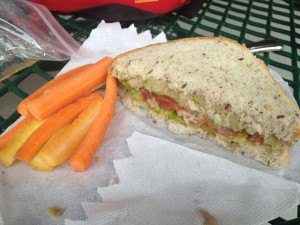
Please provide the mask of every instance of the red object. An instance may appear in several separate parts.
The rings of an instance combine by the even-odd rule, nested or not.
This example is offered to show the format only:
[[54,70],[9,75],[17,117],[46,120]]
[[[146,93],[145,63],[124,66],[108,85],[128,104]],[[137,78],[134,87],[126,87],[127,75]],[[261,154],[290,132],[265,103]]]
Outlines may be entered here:
[[199,126],[206,125],[211,125],[209,120],[204,117],[196,117],[195,122],[196,120],[196,122]]
[[229,128],[228,128],[221,126],[217,128],[217,132],[223,135],[228,136],[236,136],[244,134],[242,133],[244,132],[235,131]]
[[144,89],[141,93],[142,98],[147,102],[148,99],[154,98],[156,102],[157,102],[159,106],[165,110],[176,110],[174,111],[182,110],[186,110],[186,108],[178,105],[178,103],[173,99],[167,96],[163,95],[158,95],[152,92],[145,90]]
[[156,14],[163,14],[172,11],[191,1],[189,0],[31,0],[32,2],[44,5],[51,11],[70,13],[71,12],[95,7],[107,5],[111,4],[116,5],[123,5],[132,7],[143,11],[150,12]]
[[264,144],[264,137],[261,135],[257,133],[256,133],[250,137],[250,140],[253,141],[257,142],[261,144]]

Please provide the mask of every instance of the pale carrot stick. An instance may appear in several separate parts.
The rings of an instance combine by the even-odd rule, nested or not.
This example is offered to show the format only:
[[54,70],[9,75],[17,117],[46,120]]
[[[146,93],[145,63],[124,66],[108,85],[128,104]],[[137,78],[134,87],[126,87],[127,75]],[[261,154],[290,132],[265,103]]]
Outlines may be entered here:
[[63,126],[73,121],[78,115],[81,112],[87,107],[96,99],[102,94],[96,92],[84,97],[79,99],[75,102],[66,106],[55,113],[46,120],[44,124],[40,127],[32,134],[18,151],[16,155],[16,159],[23,161],[30,162],[45,142],[59,129]]
[[58,83],[57,85],[53,86],[44,93],[28,103],[28,108],[30,112],[35,118],[42,119],[47,117],[55,112],[61,108],[73,102],[80,97],[92,90],[104,81],[106,77],[108,69],[112,61],[111,58],[106,57],[85,70],[71,77],[67,80]]
[[100,97],[90,104],[90,106],[80,113],[78,117],[69,125],[65,126],[63,131],[59,133],[54,134],[46,143],[41,149],[37,155],[40,155],[44,162],[51,166],[57,166],[63,163],[70,158],[83,139],[86,134],[94,121],[98,115],[101,108],[103,102],[103,98],[99,96]]
[[94,155],[96,151],[100,145],[103,139],[107,129],[114,114],[114,107],[116,102],[117,96],[117,89],[116,78],[109,76],[107,76],[106,83],[106,93],[103,104],[99,113],[88,132],[71,158],[69,162],[75,171],[81,172],[87,169],[91,163],[93,159]]
[[21,121],[10,130],[6,133],[0,137],[0,150],[13,139],[21,132],[32,122],[33,118],[32,116],[28,116]]
[[76,74],[81,72],[83,71],[92,65],[93,64],[87,64],[71,70],[59,76],[48,82],[41,87],[33,93],[23,100],[20,103],[17,108],[18,112],[23,116],[25,117],[28,116],[29,113],[28,108],[27,106],[30,101],[36,98],[42,94],[49,88],[52,86],[57,84],[58,83],[68,79]]
[[[31,161],[29,165],[30,165],[30,167],[36,170],[44,172],[49,172],[53,171],[54,167],[52,166],[51,166],[44,161],[41,154],[41,150],[39,150],[39,151]],[[51,141],[57,135],[59,135],[64,132],[64,131],[69,124],[68,124],[64,126],[57,131],[56,131],[54,135],[51,136],[47,142]]]
[[30,163],[31,164],[29,164],[31,168],[39,171],[45,172],[49,172],[53,171],[54,168],[46,163],[42,158],[40,154],[40,152],[38,152]]

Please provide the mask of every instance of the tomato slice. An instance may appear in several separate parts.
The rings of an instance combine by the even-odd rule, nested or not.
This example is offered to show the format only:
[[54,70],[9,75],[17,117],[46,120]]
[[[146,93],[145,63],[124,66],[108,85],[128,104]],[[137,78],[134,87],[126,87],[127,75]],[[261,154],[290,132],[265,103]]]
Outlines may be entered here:
[[256,142],[261,143],[259,144],[264,144],[264,137],[258,133],[256,133],[250,137],[250,140]]
[[237,136],[243,134],[243,132],[235,131],[232,129],[221,126],[217,128],[217,132],[223,135],[228,136]]
[[142,90],[141,95],[141,96],[146,103],[147,101],[148,100],[149,100],[153,98],[154,97],[152,92],[146,90]]
[[[150,100],[155,100],[158,105],[165,110],[173,110],[177,111],[182,110],[186,111],[187,109],[186,108],[181,106],[173,99],[165,95],[159,95],[154,93],[147,90],[142,90],[141,92],[141,96],[146,103]],[[190,120],[194,121],[197,124],[201,126],[202,125],[206,125],[208,126],[220,134],[227,136],[237,136],[242,135],[246,132],[237,131],[233,131],[235,130],[225,127],[221,126],[216,128],[207,118],[203,117],[193,117],[193,118],[189,115],[184,115],[183,117]],[[257,133],[250,137],[250,140],[263,144],[264,142],[264,138],[260,135]]]
[[177,111],[182,110],[186,110],[186,108],[181,106],[173,99],[165,95],[159,95],[154,93],[147,90],[142,90],[141,95],[144,101],[150,100],[153,98],[154,98],[156,102],[157,102],[159,106],[165,110],[173,110]]

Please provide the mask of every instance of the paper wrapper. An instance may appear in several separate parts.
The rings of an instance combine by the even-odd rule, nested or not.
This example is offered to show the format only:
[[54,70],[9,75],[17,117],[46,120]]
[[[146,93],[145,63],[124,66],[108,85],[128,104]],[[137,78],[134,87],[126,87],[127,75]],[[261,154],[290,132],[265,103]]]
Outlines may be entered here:
[[[72,220],[83,220],[87,219],[81,207],[81,202],[94,201],[98,204],[101,199],[97,192],[97,187],[103,187],[118,181],[118,176],[113,165],[113,160],[130,156],[130,151],[125,140],[136,131],[166,140],[207,154],[203,154],[207,159],[223,161],[222,168],[227,174],[242,180],[236,180],[234,184],[239,184],[243,187],[254,187],[252,188],[245,188],[245,192],[235,194],[221,178],[223,176],[215,176],[215,170],[210,166],[202,172],[211,178],[208,187],[200,200],[211,195],[218,195],[229,196],[233,199],[247,198],[247,192],[251,190],[251,201],[248,205],[252,210],[253,216],[262,220],[274,218],[297,202],[298,184],[278,178],[280,177],[300,183],[300,160],[299,143],[297,143],[291,151],[291,164],[283,170],[274,170],[257,162],[226,150],[207,140],[202,139],[196,135],[189,136],[181,135],[176,135],[168,131],[164,125],[153,123],[152,119],[136,115],[128,111],[118,101],[115,115],[108,130],[97,156],[101,158],[101,162],[95,160],[91,167],[84,173],[75,173],[68,164],[64,164],[51,173],[44,173],[33,170],[23,163],[17,163],[8,170],[1,166],[0,179],[0,213],[5,224],[63,224],[65,218]],[[164,33],[152,39],[149,31],[137,35],[136,29],[132,26],[128,29],[122,30],[118,23],[110,24],[101,23],[97,29],[93,30],[89,38],[84,42],[82,51],[86,51],[86,58],[73,58],[62,71],[63,72],[84,64],[95,62],[105,56],[113,57],[123,52],[157,42],[166,41]],[[222,224],[229,224],[217,213],[226,208],[223,214],[230,213],[230,207],[235,207],[236,203],[228,201],[210,208],[211,204],[206,207],[200,203],[200,207],[209,208],[209,213],[216,215]],[[260,176],[267,176],[269,187],[274,184],[274,188],[280,190],[274,194],[266,192],[261,193],[259,187],[265,183]],[[231,224],[235,224],[247,216],[253,218],[242,206],[232,219]],[[61,218],[54,218],[47,211],[47,207],[57,207],[67,209]],[[260,214],[265,214],[266,208],[261,208],[261,198],[268,198],[272,204],[271,211],[264,217]],[[282,84],[284,83],[278,74],[272,73]],[[145,198],[133,199],[128,203],[138,200],[145,203]],[[176,216],[176,208],[168,212]],[[240,175],[236,175],[236,170],[245,171]],[[166,144],[166,148],[171,148],[172,144]],[[162,199],[154,199],[156,204]],[[76,224],[87,224],[82,221]],[[188,174],[193,171],[184,170]],[[192,212],[196,208],[188,208]],[[213,197],[210,202],[218,199]],[[277,194],[282,191],[285,195]],[[260,171],[270,174],[261,174]],[[183,167],[187,162],[182,162]],[[188,196],[188,192],[182,196]],[[252,178],[247,179],[248,175]],[[122,185],[121,183],[114,186]]]

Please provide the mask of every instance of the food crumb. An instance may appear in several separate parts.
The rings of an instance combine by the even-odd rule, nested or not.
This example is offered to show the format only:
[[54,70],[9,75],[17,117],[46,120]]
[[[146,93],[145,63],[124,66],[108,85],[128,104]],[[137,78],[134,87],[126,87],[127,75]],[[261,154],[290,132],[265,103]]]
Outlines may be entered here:
[[101,157],[97,157],[99,156],[95,157],[95,161],[97,162],[101,162]]
[[216,220],[211,214],[204,210],[200,210],[200,212],[204,219],[204,225],[218,225],[217,221]]
[[51,216],[57,217],[61,217],[65,210],[64,208],[50,207],[48,208],[48,212],[49,212]]

